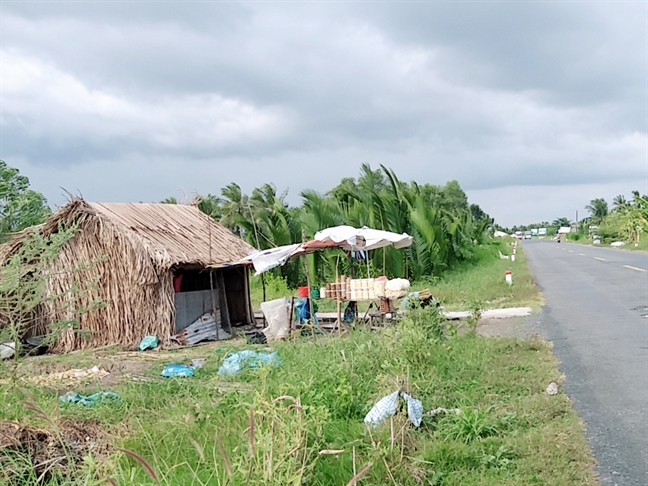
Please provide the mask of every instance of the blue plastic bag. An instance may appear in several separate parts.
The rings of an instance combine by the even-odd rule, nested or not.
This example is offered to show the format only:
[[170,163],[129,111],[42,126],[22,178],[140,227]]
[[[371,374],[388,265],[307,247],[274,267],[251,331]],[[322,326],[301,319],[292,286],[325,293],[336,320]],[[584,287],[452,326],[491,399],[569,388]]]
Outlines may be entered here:
[[[295,301],[294,306],[295,312],[300,322],[306,322],[311,318],[311,314],[310,310],[311,304],[308,298],[303,298]],[[312,302],[313,311],[315,314],[318,310],[318,306],[316,302]],[[313,320],[316,325],[317,323],[317,316],[315,315]]]
[[232,353],[225,358],[218,371],[218,374],[224,376],[231,376],[237,374],[244,368],[259,368],[265,366],[278,366],[280,362],[278,355],[275,351],[268,353],[258,352],[251,350],[245,350]]
[[183,365],[177,364],[167,364],[164,368],[161,374],[164,377],[179,377],[194,376],[194,368],[190,366]]
[[153,349],[158,346],[159,341],[157,336],[145,336],[147,337],[143,338],[138,347],[140,351],[144,351],[148,349]]
[[111,392],[100,392],[87,396],[81,395],[73,391],[69,391],[64,395],[60,396],[59,400],[64,403],[79,403],[86,406],[92,406],[97,403],[107,401],[111,401],[121,402],[121,398],[117,393]]

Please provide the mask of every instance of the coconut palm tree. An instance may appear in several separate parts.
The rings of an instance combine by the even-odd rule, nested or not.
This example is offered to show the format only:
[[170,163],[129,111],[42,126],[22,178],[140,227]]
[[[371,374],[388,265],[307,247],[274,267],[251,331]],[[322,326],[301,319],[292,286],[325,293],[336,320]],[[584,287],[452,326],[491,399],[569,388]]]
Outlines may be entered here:
[[592,221],[598,224],[607,216],[609,212],[608,205],[604,198],[598,198],[590,201],[590,203],[584,207],[591,213]]
[[628,209],[630,202],[626,200],[625,196],[623,195],[617,195],[613,200],[613,211],[616,212],[622,212]]
[[221,220],[223,214],[222,209],[222,201],[219,197],[209,194],[205,195],[207,196],[196,195],[195,199],[197,202],[197,207],[204,213],[216,220]]
[[227,227],[238,236],[243,236],[246,229],[252,226],[248,200],[248,196],[243,193],[239,185],[235,183],[231,183],[221,189],[222,200],[221,215],[220,223]]

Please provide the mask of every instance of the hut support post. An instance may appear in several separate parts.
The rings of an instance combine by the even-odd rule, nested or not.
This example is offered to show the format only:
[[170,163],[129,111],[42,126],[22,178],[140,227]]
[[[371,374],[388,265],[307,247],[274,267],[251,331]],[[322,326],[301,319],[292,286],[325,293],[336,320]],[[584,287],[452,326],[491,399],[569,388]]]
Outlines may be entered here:
[[289,313],[288,317],[289,323],[289,330],[293,337],[293,341],[296,341],[297,331],[297,327],[295,327],[295,330],[292,329],[293,325],[294,300],[296,298],[293,296],[291,296],[290,301]]
[[[308,293],[307,300],[312,323],[314,325],[316,321],[313,311],[312,299],[311,290],[311,286],[309,270],[306,253],[303,257],[304,259],[304,264],[306,277],[307,281],[307,285]],[[302,243],[305,243],[305,233],[302,229]]]
[[216,340],[219,341],[220,339],[218,325],[218,321],[216,313],[216,307],[214,290],[213,277],[213,271],[210,267],[209,273],[210,287],[210,291],[212,306],[212,316],[213,316],[216,328]]
[[219,284],[223,297],[223,301],[222,306],[224,310],[224,316],[228,327],[228,331],[231,337],[232,335],[232,329],[227,299],[227,291],[225,285],[224,278],[221,271],[219,274]]
[[[249,274],[248,270],[246,266],[241,267],[243,274],[246,310],[248,324],[256,324],[250,298],[249,281]],[[265,295],[264,300],[265,302]]]
[[339,281],[339,264],[340,258],[338,253],[336,265],[336,278],[335,278],[337,290],[336,289],[337,311],[337,320],[338,334],[341,335],[341,324],[342,320],[341,305],[341,299]]

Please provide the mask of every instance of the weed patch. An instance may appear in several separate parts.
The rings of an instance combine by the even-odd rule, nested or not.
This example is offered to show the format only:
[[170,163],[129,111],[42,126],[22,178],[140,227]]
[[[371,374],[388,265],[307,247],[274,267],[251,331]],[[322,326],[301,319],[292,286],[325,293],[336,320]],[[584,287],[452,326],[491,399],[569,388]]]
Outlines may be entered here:
[[[479,247],[473,262],[464,264],[438,277],[424,279],[413,284],[414,289],[429,288],[434,296],[441,301],[447,310],[466,310],[528,306],[536,308],[542,305],[543,299],[530,271],[523,250],[523,245],[518,245],[515,262],[508,259],[500,259],[498,252],[509,256],[513,251],[508,241],[494,241]],[[506,270],[512,270],[513,285],[509,286],[505,281],[504,276]]]
[[[207,357],[205,365],[191,378],[145,381],[123,380],[118,388],[122,403],[83,407],[59,404],[56,395],[43,389],[35,392],[36,403],[50,415],[109,429],[111,424],[121,424],[126,432],[113,438],[108,462],[103,463],[93,450],[80,452],[82,464],[106,464],[83,478],[96,481],[109,476],[118,484],[156,484],[144,463],[149,466],[161,485],[346,485],[355,477],[356,484],[449,485],[484,484],[595,484],[589,452],[580,423],[565,395],[548,396],[544,391],[548,382],[561,380],[549,346],[541,341],[481,338],[472,334],[450,335],[435,310],[417,309],[395,325],[376,333],[358,328],[345,337],[312,337],[272,344],[282,363],[277,367],[248,370],[225,379],[215,373],[227,352],[249,346],[240,342],[216,343],[190,351]],[[400,389],[423,402],[424,415],[421,427],[413,427],[402,404],[395,415],[376,428],[367,428],[362,421],[377,399]],[[19,405],[20,394],[0,385],[7,406],[0,412],[7,419],[23,424],[37,420],[38,414]],[[150,353],[146,372],[152,379],[167,362],[179,362],[189,351]],[[36,485],[37,476],[26,476],[17,485]],[[40,484],[64,484],[64,475]]]
[[98,461],[107,459],[109,448],[109,441],[106,433],[96,421],[76,421],[68,419],[49,426],[38,427],[7,421],[0,423],[0,480],[8,484],[41,484],[46,483],[55,484],[59,482],[78,478],[80,469],[87,471],[90,467],[90,461]]

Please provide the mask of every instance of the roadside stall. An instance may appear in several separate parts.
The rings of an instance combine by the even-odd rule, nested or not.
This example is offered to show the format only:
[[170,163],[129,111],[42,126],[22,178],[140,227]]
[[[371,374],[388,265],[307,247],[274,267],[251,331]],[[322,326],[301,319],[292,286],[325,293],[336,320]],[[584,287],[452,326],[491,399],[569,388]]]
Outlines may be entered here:
[[[336,325],[338,332],[341,332],[343,303],[347,303],[347,308],[357,313],[357,302],[369,302],[371,307],[375,305],[381,315],[388,316],[395,311],[394,301],[407,295],[409,288],[409,281],[402,279],[388,280],[385,276],[372,277],[368,255],[369,251],[389,246],[399,249],[406,248],[412,244],[412,237],[406,234],[400,234],[363,227],[359,229],[349,226],[338,226],[319,231],[312,240],[304,243],[284,246],[254,253],[237,263],[254,265],[256,275],[285,264],[289,258],[323,250],[337,248],[363,256],[357,260],[359,264],[366,265],[366,278],[353,278],[354,276],[338,274],[339,266],[337,264],[335,280],[316,289],[312,288],[306,266],[307,286],[300,288],[300,296],[306,299],[308,308],[305,314],[314,319],[314,311],[311,298],[315,295],[319,298],[334,300],[337,305],[337,316]],[[292,317],[295,303],[292,297],[288,315]]]

